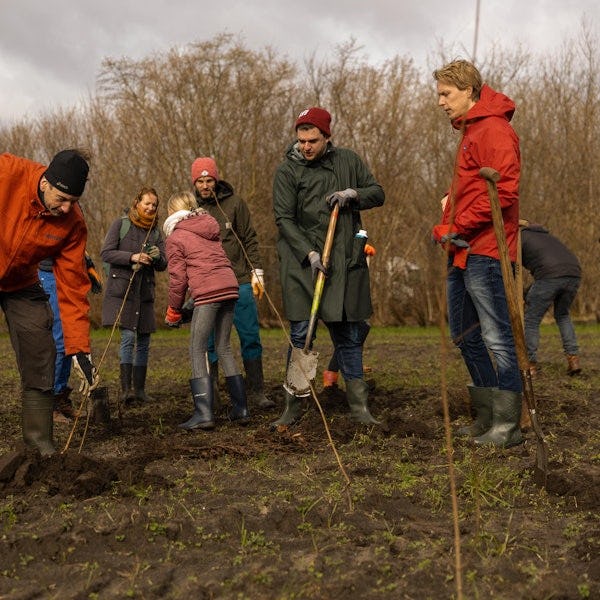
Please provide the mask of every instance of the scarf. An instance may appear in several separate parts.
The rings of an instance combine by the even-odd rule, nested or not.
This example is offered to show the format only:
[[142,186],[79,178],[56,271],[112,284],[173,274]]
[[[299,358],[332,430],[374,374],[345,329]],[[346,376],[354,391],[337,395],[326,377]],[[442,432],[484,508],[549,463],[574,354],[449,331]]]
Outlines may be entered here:
[[132,207],[129,212],[128,216],[131,221],[134,225],[143,229],[148,230],[157,225],[156,213],[151,217],[141,214],[139,214],[136,208]]

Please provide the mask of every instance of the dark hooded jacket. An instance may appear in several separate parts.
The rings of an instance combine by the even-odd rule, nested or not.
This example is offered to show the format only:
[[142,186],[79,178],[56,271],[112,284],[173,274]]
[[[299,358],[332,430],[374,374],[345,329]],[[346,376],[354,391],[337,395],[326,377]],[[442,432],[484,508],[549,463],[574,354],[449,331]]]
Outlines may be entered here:
[[542,226],[537,224],[531,224],[521,230],[522,248],[522,262],[524,267],[530,271],[535,280],[565,277],[581,277],[581,267],[577,258],[563,243]]
[[[256,232],[252,225],[250,212],[245,201],[234,193],[233,187],[223,179],[216,182],[215,190],[216,200],[212,197],[209,201],[201,198],[197,191],[195,192],[198,205],[216,219],[220,227],[220,236],[224,250],[231,263],[239,284],[251,283],[251,269],[262,269],[258,240]],[[236,240],[236,234],[240,241]]]
[[[458,151],[449,197],[455,199],[454,227],[469,244],[471,254],[484,255],[499,259],[486,181],[478,174],[481,167],[490,167],[498,171],[501,177],[497,184],[498,194],[503,216],[506,236],[511,260],[516,261],[519,209],[520,150],[518,137],[510,124],[515,108],[514,101],[484,85],[479,99],[463,118],[453,121],[453,127],[463,131]],[[452,202],[447,202],[441,223],[447,224],[451,222],[452,212]]]
[[295,143],[288,148],[284,160],[276,171],[273,190],[274,214],[279,233],[277,245],[280,262],[280,274],[285,314],[288,319],[294,321],[309,320],[314,288],[308,253],[314,250],[322,254],[331,213],[325,198],[336,191],[352,188],[358,192],[358,199],[353,208],[340,210],[334,237],[328,274],[325,282],[319,315],[325,322],[360,321],[368,318],[372,313],[369,272],[364,252],[365,238],[354,237],[362,227],[360,211],[380,206],[384,203],[384,192],[360,157],[352,150],[334,147],[330,141],[324,155],[313,161],[306,161]]
[[145,243],[150,237],[147,230],[132,224],[123,238],[119,240],[122,218],[118,218],[110,226],[101,249],[102,260],[110,265],[102,307],[102,324],[109,327],[114,324],[126,294],[127,298],[119,319],[120,327],[136,331],[142,334],[152,333],[157,329],[154,309],[155,291],[155,271],[165,271],[167,266],[164,242],[161,235],[156,236],[152,234],[152,239],[157,239],[156,244],[160,251],[160,257],[150,265],[145,265],[135,272],[130,288],[129,283],[133,272],[132,255],[140,252]]

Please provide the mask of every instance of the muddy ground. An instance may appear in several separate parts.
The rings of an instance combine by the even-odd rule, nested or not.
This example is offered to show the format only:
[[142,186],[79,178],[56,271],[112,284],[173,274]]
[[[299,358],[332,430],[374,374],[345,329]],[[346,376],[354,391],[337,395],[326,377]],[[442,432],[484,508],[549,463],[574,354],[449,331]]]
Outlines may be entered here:
[[[348,419],[343,390],[325,396],[317,386],[340,465],[326,435],[320,415],[312,404],[300,423],[289,430],[272,431],[269,425],[281,412],[285,339],[278,329],[263,332],[267,393],[279,403],[277,409],[253,412],[252,423],[244,429],[220,416],[214,432],[181,433],[176,426],[189,416],[187,330],[161,331],[153,337],[148,389],[155,401],[119,411],[117,404],[118,361],[116,343],[112,343],[101,366],[103,382],[110,390],[112,426],[77,424],[67,451],[45,459],[20,449],[18,379],[7,336],[0,337],[1,435],[0,446],[0,599],[192,598],[273,599],[434,599],[458,597],[456,558],[459,549],[463,598],[579,599],[600,597],[600,342],[598,326],[579,326],[584,370],[580,377],[567,378],[555,328],[548,326],[542,331],[541,372],[534,383],[548,445],[550,470],[545,490],[535,484],[536,441],[530,432],[524,445],[508,450],[478,449],[455,439],[453,455],[457,495],[459,543],[455,542],[440,383],[440,335],[436,329],[373,329],[364,351],[372,390],[371,411],[384,422],[379,428],[356,426]],[[454,348],[447,353],[448,401],[452,429],[467,421],[466,372]],[[320,370],[331,355],[325,332],[319,331]],[[104,353],[108,338],[104,330],[94,336],[95,360]],[[62,424],[54,429],[61,450],[73,428]]]

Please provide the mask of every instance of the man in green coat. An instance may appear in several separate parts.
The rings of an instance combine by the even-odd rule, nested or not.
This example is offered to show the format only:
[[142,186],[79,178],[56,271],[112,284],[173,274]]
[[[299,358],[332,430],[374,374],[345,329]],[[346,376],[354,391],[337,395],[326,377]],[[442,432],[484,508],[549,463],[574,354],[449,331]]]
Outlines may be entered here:
[[[364,249],[366,237],[356,236],[362,228],[360,211],[380,206],[384,203],[384,192],[360,157],[350,149],[335,147],[331,141],[331,115],[321,107],[312,107],[301,112],[295,123],[297,140],[288,148],[284,159],[276,171],[273,190],[274,213],[279,235],[277,244],[285,315],[290,320],[290,336],[294,347],[303,348],[306,340],[316,274],[319,270],[327,275],[319,313],[329,331],[346,385],[346,394],[353,419],[364,424],[378,424],[368,410],[368,388],[363,376],[361,332],[363,323],[372,314],[369,275]],[[285,411],[273,425],[290,425],[302,415],[301,399],[285,388]],[[331,211],[337,203],[340,208],[328,267],[325,272],[321,259]]]

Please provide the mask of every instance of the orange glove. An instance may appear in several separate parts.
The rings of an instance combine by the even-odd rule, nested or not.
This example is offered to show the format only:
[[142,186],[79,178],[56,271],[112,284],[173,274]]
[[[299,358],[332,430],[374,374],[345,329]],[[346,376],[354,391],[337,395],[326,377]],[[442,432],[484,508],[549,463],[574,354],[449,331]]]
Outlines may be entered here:
[[264,294],[264,273],[263,269],[253,269],[251,275],[251,284],[253,292],[253,295],[258,297],[258,300],[261,300]]
[[181,311],[175,309],[169,306],[166,311],[165,322],[169,327],[179,328],[183,320]]
[[468,242],[458,236],[456,230],[451,230],[450,224],[440,224],[433,227],[432,236],[434,241],[442,244],[444,248],[453,258],[453,265],[463,270],[466,269],[467,260],[470,249]]
[[364,249],[364,254],[367,256],[373,256],[376,254],[376,250],[375,247],[367,243],[366,242]]

